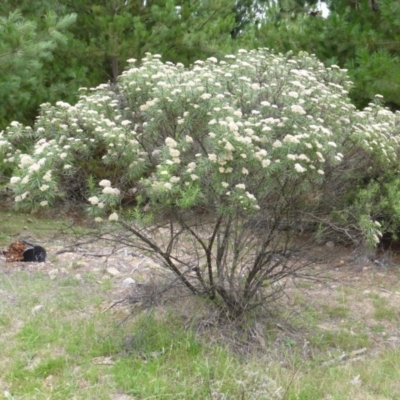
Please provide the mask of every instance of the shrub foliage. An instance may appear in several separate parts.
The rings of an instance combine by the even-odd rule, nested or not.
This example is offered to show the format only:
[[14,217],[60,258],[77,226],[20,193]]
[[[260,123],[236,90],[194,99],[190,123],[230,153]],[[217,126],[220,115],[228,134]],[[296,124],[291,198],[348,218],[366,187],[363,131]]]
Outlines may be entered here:
[[[196,62],[190,70],[180,64],[162,63],[159,56],[148,54],[139,65],[132,59],[116,85],[105,84],[93,89],[82,88],[79,102],[75,106],[60,101],[54,106],[43,104],[33,130],[14,121],[0,137],[0,168],[15,170],[11,180],[16,206],[23,209],[46,207],[66,198],[86,199],[89,211],[99,223],[106,218],[118,222],[136,241],[121,239],[152,251],[193,292],[220,302],[237,314],[262,303],[277,290],[274,284],[312,261],[304,258],[305,241],[298,240],[299,232],[309,240],[330,240],[373,245],[379,241],[382,222],[387,230],[396,230],[398,222],[392,216],[400,209],[395,195],[398,186],[397,171],[399,144],[399,116],[380,106],[380,96],[363,111],[358,111],[350,102],[348,92],[351,86],[345,71],[335,66],[326,68],[314,57],[304,53],[297,56],[276,54],[264,48],[254,51],[242,50],[219,61],[213,57]],[[123,201],[134,196],[135,207],[123,207]],[[158,227],[159,238],[149,226]]]

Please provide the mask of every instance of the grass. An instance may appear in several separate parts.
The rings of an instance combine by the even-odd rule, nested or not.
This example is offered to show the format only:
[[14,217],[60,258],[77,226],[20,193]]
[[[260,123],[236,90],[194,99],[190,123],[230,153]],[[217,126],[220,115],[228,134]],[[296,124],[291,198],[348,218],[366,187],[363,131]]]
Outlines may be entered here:
[[372,303],[375,309],[374,314],[374,318],[378,320],[386,320],[394,322],[399,320],[399,313],[397,309],[392,306],[390,306],[388,300],[377,295],[373,295],[372,298]]
[[[200,316],[195,315],[203,305],[199,300],[189,308],[185,305],[176,305],[172,308],[160,308],[120,323],[126,314],[123,307],[116,307],[103,312],[105,304],[110,305],[115,286],[112,279],[102,280],[92,273],[82,273],[83,282],[72,278],[79,270],[72,269],[70,274],[59,274],[53,280],[44,272],[0,266],[0,398],[23,399],[89,399],[108,400],[124,394],[133,399],[213,399],[347,400],[379,400],[400,398],[400,349],[374,345],[379,335],[398,325],[398,315],[390,297],[384,298],[375,294],[360,296],[361,289],[354,286],[327,298],[305,295],[303,288],[310,292],[314,289],[308,285],[290,293],[289,307],[297,313],[287,313],[285,329],[272,319],[261,322],[265,341],[263,346],[253,338],[253,351],[238,351],[238,344],[232,345],[234,336],[212,325],[199,333],[197,328]],[[355,314],[352,299],[368,302],[371,310],[371,318]],[[11,237],[25,221],[26,216],[13,215],[14,223],[7,226],[3,236]],[[340,355],[367,347],[363,355],[341,362],[335,361]],[[45,233],[45,228],[53,229],[57,223],[37,220],[37,232]],[[182,312],[193,317],[193,326],[183,326]],[[251,339],[251,330],[246,337]]]
[[331,318],[336,318],[340,319],[345,318],[348,316],[350,311],[348,307],[340,305],[331,306],[323,305],[324,312]]
[[370,347],[370,343],[369,336],[366,332],[358,333],[351,332],[345,329],[340,329],[337,331],[330,331],[319,333],[311,337],[310,340],[311,344],[321,350],[327,351],[329,349],[336,349],[340,351],[347,351],[347,352],[359,349],[366,347]]
[[[45,274],[32,274],[22,271],[17,271],[1,280],[0,291],[10,293],[9,303],[1,307],[0,318],[2,330],[8,332],[2,340],[6,345],[0,349],[0,381],[11,395],[19,399],[109,399],[111,394],[125,393],[136,399],[280,399],[325,399],[328,395],[335,399],[346,399],[350,392],[354,398],[395,398],[400,395],[400,355],[398,350],[384,352],[368,361],[321,367],[321,361],[342,352],[372,346],[366,332],[351,333],[345,329],[332,332],[320,332],[308,338],[314,351],[319,351],[316,359],[303,360],[300,355],[301,342],[287,338],[278,352],[268,348],[256,355],[242,356],[220,342],[211,344],[207,337],[195,335],[195,329],[183,329],[181,319],[173,311],[147,314],[132,320],[121,326],[111,313],[101,313],[101,297],[107,296],[111,288],[92,282],[93,287],[81,287],[61,279],[50,280]],[[127,350],[123,344],[125,335],[132,335],[133,345]],[[94,362],[112,356],[112,363],[103,365]],[[30,311],[39,303],[45,307],[35,315]],[[351,379],[359,375],[365,385],[351,383]],[[284,353],[284,348],[288,349],[284,364],[280,359]],[[318,319],[318,311],[313,310],[313,319]]]
[[51,232],[57,232],[60,227],[60,220],[43,220],[29,214],[21,214],[11,210],[0,213],[1,221],[0,246],[5,246],[12,241],[18,240],[19,237],[27,238],[31,237],[36,239],[42,239],[48,237]]

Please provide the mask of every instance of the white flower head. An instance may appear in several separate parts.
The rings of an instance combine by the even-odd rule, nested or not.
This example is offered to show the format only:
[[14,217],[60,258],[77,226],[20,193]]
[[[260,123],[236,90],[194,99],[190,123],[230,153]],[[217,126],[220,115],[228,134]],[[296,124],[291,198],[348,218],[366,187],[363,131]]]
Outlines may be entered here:
[[294,165],[296,171],[300,173],[306,172],[308,170],[302,166],[298,163],[296,163],[295,166]]
[[119,218],[117,213],[115,212],[111,214],[108,219],[110,220],[108,221],[118,221]]
[[170,179],[171,184],[172,183],[175,183],[180,181],[180,177],[176,176],[172,176]]
[[271,145],[275,148],[278,148],[282,146],[282,142],[278,140],[277,140]]
[[299,105],[292,105],[291,107],[291,111],[298,114],[302,115],[306,114],[306,111]]
[[246,192],[246,196],[251,200],[256,201],[256,197],[252,194],[247,191]]
[[172,138],[169,137],[165,139],[165,141],[166,145],[170,148],[175,148],[177,146],[177,142]]
[[217,157],[216,154],[210,154],[209,153],[208,158],[211,162],[215,162],[217,161]]
[[93,205],[97,205],[99,202],[99,200],[97,196],[93,196],[89,198],[88,201]]
[[300,143],[299,139],[295,136],[288,134],[284,137],[283,141],[285,142],[292,143],[294,143],[296,144]]
[[179,157],[180,153],[180,151],[174,148],[170,148],[169,151],[172,157],[177,158],[175,157]]
[[267,168],[271,163],[272,162],[268,159],[266,160],[262,160],[262,166],[263,168]]
[[111,182],[108,180],[104,180],[106,179],[102,180],[101,180],[99,184],[99,186],[106,187],[111,187]]
[[20,165],[22,166],[29,165],[33,163],[33,160],[31,156],[26,154],[25,154],[21,156]]
[[228,141],[227,141],[225,145],[225,148],[226,150],[231,152],[235,150],[234,146]]
[[113,195],[118,195],[120,194],[120,190],[116,188],[113,188],[109,186],[105,187],[104,188],[101,193]]
[[211,98],[211,94],[209,93],[205,93],[200,96],[202,98],[200,99],[206,100]]

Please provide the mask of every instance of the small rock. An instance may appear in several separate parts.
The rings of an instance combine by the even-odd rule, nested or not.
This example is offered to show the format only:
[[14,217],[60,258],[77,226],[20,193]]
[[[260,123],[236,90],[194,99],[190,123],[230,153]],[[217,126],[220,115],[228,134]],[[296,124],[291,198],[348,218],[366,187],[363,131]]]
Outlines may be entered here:
[[48,375],[44,380],[43,385],[44,383],[44,386],[48,387],[52,387],[54,383],[53,380],[54,382],[54,376],[52,375]]
[[120,271],[117,269],[113,267],[111,267],[106,269],[107,273],[111,275],[112,276],[116,276],[120,274]]
[[79,381],[79,384],[80,388],[84,389],[85,388],[88,386],[88,381],[84,380],[86,379],[81,378]]
[[327,243],[326,241],[325,247],[330,248],[328,249],[332,249],[336,246],[335,245],[332,241],[328,241]]
[[33,220],[29,218],[30,219],[27,219],[28,224],[29,223],[32,223],[33,221]]
[[38,305],[34,307],[33,307],[31,311],[33,313],[31,314],[36,314],[41,312],[44,311],[44,306],[42,305]]
[[134,335],[130,334],[123,336],[123,350],[128,353],[133,351],[138,345],[137,341]]
[[360,379],[360,375],[356,375],[358,376],[354,376],[349,382],[354,385],[360,385],[362,384],[362,380]]
[[123,280],[122,285],[124,287],[128,287],[136,283],[136,281],[132,278],[128,277]]
[[85,268],[89,266],[90,265],[86,262],[82,260],[79,260],[74,263],[73,268],[77,269],[80,268]]
[[53,269],[49,271],[48,274],[52,280],[53,279],[57,276],[56,275],[60,274],[59,273],[59,270],[57,269]]
[[73,374],[77,374],[81,371],[82,367],[80,366],[75,366],[73,369]]
[[159,264],[150,259],[148,259],[144,261],[142,265],[143,267],[151,269],[158,269],[163,267]]
[[76,274],[74,277],[74,279],[81,282],[82,280],[83,282],[83,278],[81,274]]
[[133,398],[128,395],[122,394],[113,394],[110,396],[110,400],[132,400]]

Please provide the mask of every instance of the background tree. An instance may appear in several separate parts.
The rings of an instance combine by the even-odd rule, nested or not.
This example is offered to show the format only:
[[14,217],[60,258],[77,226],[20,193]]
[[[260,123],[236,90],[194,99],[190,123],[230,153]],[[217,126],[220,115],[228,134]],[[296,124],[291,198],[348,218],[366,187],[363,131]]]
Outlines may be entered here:
[[[146,52],[161,54],[164,61],[181,62],[188,65],[199,59],[231,52],[240,47],[269,47],[283,52],[305,50],[316,55],[327,65],[337,64],[346,69],[355,83],[350,95],[358,106],[364,106],[378,93],[383,94],[386,102],[392,109],[397,109],[399,102],[397,94],[400,86],[398,45],[400,21],[397,2],[382,0],[371,2],[357,2],[345,0],[327,1],[330,12],[326,18],[314,13],[319,3],[315,0],[282,0],[275,2],[264,0],[194,1],[171,0],[87,1],[80,0],[72,2],[52,0],[29,2],[22,0],[11,1],[5,0],[0,6],[0,14],[5,18],[17,9],[21,10],[21,17],[35,25],[38,32],[48,32],[50,18],[46,17],[48,10],[52,11],[53,21],[67,15],[77,14],[77,23],[69,25],[68,31],[63,28],[64,39],[68,39],[68,46],[61,46],[61,41],[57,42],[58,47],[51,50],[51,57],[29,57],[30,63],[34,59],[40,60],[40,76],[32,74],[22,76],[22,69],[18,68],[21,90],[8,102],[7,94],[3,98],[10,106],[4,108],[8,120],[33,120],[39,104],[47,101],[54,102],[59,98],[72,103],[78,99],[76,95],[78,87],[91,87],[107,81],[115,82],[117,77],[126,66],[126,60],[130,58],[141,59]],[[3,86],[9,93],[9,82]],[[34,87],[35,96],[30,95]]]
[[279,2],[270,6],[258,24],[253,26],[252,32],[247,33],[250,46],[265,46],[284,52],[291,50],[296,51],[304,50],[314,54],[327,65],[337,64],[349,70],[349,74],[355,84],[351,92],[352,99],[360,107],[366,106],[377,93],[384,95],[386,104],[395,110],[400,107],[398,92],[400,87],[399,63],[400,17],[400,3],[389,0],[364,1],[332,0],[324,3],[329,7],[329,14],[324,18],[320,14],[314,14],[316,4],[299,1]]
[[6,127],[12,120],[19,120],[25,122],[32,120],[37,112],[38,101],[44,97],[48,97],[48,92],[51,92],[49,79],[44,68],[45,63],[54,59],[54,53],[56,49],[66,45],[67,41],[66,31],[76,20],[76,14],[70,14],[60,18],[54,12],[48,12],[41,17],[40,22],[25,18],[19,11],[14,11],[5,16],[0,16],[0,129]]
[[[229,34],[235,25],[235,0],[202,1],[162,0],[113,0],[105,1],[95,0],[70,2],[53,0],[30,2],[25,0],[9,1],[5,0],[0,6],[0,15],[6,18],[11,11],[20,10],[18,18],[30,21],[33,30],[42,35],[51,32],[53,43],[47,43],[46,55],[36,51],[28,44],[25,49],[33,49],[25,58],[31,63],[35,60],[40,62],[40,67],[23,68],[25,63],[21,61],[21,69],[17,68],[20,88],[13,88],[13,98],[3,97],[8,106],[2,109],[7,118],[0,127],[4,127],[13,120],[32,121],[36,115],[39,104],[46,102],[54,102],[61,99],[72,103],[76,101],[79,87],[92,87],[104,82],[116,82],[117,77],[126,66],[126,60],[132,58],[142,59],[146,52],[162,54],[164,61],[181,62],[188,65],[196,60],[231,51],[234,45]],[[57,22],[57,29],[64,34],[57,37],[51,24]],[[30,43],[37,42],[38,38],[30,35]],[[77,15],[77,24],[72,24],[73,20],[72,15]],[[7,83],[3,89],[10,89]],[[3,37],[5,44],[8,39]],[[68,46],[64,45],[68,39]]]

